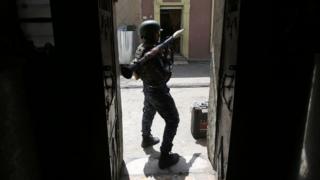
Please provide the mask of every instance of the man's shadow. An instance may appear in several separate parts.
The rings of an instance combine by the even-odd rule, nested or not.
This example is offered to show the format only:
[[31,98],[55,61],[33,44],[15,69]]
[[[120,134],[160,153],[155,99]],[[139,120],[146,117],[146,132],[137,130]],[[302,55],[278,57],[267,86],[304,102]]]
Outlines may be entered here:
[[180,177],[184,179],[185,178],[189,175],[189,171],[195,161],[200,155],[202,153],[194,153],[191,159],[187,162],[185,158],[182,156],[180,156],[179,161],[177,164],[165,169],[161,169],[158,167],[158,163],[160,155],[160,152],[155,150],[153,147],[148,147],[150,148],[145,148],[144,151],[147,155],[150,155],[147,162],[146,163],[143,170],[146,177],[153,177],[154,179],[158,179],[169,178],[175,175],[179,175]]

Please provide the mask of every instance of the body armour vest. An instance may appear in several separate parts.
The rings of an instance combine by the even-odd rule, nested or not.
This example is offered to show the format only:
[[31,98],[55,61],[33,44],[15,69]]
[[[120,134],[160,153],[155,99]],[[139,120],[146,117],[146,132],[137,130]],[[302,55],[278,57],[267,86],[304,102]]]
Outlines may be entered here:
[[[170,79],[171,75],[171,69],[172,63],[167,59],[167,55],[162,52],[160,53],[159,53],[154,57],[145,62],[136,72],[140,77],[145,85],[152,86],[160,86],[164,84]],[[139,59],[144,56],[144,54],[153,48],[154,46],[144,44],[140,44],[137,49],[135,54],[135,58],[133,63],[139,62]]]

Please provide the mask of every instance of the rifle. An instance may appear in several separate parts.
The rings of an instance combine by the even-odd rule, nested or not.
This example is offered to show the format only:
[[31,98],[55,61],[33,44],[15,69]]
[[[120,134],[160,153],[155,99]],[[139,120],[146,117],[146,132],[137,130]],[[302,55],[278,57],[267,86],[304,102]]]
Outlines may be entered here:
[[184,29],[179,29],[181,30],[176,31],[172,36],[167,39],[162,43],[153,48],[149,51],[145,53],[145,54],[142,58],[141,57],[137,63],[128,65],[126,66],[121,66],[121,72],[122,76],[128,79],[130,79],[132,76],[133,72],[137,70],[146,62],[151,59],[161,50],[166,46],[182,35],[182,33]]

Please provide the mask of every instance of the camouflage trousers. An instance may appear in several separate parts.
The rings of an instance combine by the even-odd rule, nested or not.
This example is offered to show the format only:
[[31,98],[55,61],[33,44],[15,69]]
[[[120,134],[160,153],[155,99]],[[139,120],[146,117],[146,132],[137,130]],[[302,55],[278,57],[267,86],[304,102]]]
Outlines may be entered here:
[[163,135],[163,140],[160,148],[161,152],[170,152],[173,146],[172,142],[176,133],[179,122],[179,115],[174,101],[170,93],[169,94],[170,89],[165,85],[155,88],[154,87],[144,86],[143,92],[145,97],[144,102],[143,112],[142,125],[142,135],[145,136],[150,135],[152,122],[157,111],[161,117],[165,120],[165,127]]

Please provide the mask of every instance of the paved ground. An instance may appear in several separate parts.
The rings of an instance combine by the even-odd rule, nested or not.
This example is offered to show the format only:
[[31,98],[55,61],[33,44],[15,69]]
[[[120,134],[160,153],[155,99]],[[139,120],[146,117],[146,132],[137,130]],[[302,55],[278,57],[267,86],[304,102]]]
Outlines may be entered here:
[[[190,128],[191,126],[191,106],[194,101],[207,101],[209,96],[209,62],[202,62],[200,63],[179,64],[174,66],[172,79],[167,83],[171,89],[171,93],[176,103],[180,117],[180,122],[174,142],[173,152],[179,153],[181,156],[178,164],[166,170],[160,170],[157,165],[158,161],[160,144],[150,148],[142,149],[140,146],[142,140],[141,133],[141,122],[143,102],[142,82],[134,80],[121,78],[121,88],[123,119],[124,153],[124,159],[126,166],[123,171],[123,175],[122,179],[207,179],[215,179],[215,173],[212,169],[211,165],[208,160],[206,143],[206,139],[197,140],[192,137]],[[165,123],[158,113],[155,117],[152,129],[153,135],[159,137],[162,141],[162,135]]]

